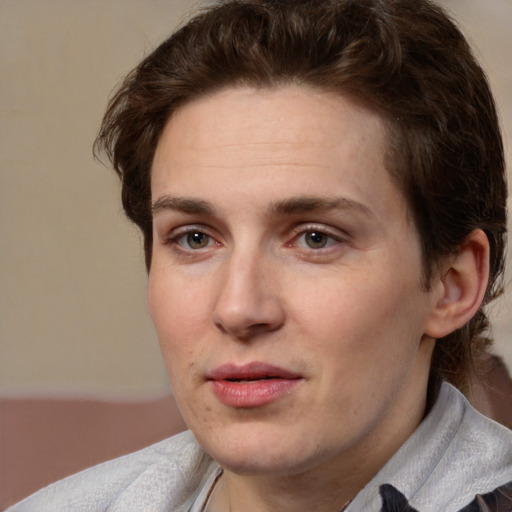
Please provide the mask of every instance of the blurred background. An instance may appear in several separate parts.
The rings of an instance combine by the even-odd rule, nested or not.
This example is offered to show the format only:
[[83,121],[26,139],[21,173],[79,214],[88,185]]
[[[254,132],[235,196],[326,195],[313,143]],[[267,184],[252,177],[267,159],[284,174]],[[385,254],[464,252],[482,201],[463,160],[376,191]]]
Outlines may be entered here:
[[[173,401],[145,303],[146,278],[139,234],[123,217],[116,175],[93,159],[91,147],[110,93],[121,78],[191,13],[207,2],[178,0],[0,0],[0,510],[39,487],[86,466],[144,446],[184,428]],[[444,4],[454,15],[469,38],[489,76],[498,103],[510,163],[512,138],[512,4],[511,0],[443,0]],[[495,350],[512,369],[512,290],[493,307]]]

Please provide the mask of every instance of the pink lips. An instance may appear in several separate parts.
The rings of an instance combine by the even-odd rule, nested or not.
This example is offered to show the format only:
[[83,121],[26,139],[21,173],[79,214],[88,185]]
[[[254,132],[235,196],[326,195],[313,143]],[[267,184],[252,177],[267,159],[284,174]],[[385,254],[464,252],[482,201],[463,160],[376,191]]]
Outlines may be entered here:
[[289,394],[296,385],[302,380],[301,376],[285,369],[264,363],[256,362],[240,366],[228,364],[217,367],[207,376],[217,398],[224,404],[232,407],[243,408],[250,408],[259,407],[273,402],[284,395]]

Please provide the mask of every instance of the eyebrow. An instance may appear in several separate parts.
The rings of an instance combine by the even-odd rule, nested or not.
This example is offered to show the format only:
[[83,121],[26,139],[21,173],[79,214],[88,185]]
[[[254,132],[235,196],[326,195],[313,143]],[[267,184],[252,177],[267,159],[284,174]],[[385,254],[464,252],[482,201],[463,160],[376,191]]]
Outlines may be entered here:
[[215,211],[214,207],[206,201],[193,198],[179,197],[164,195],[151,204],[151,210],[153,215],[163,211],[170,210],[178,211],[192,215],[196,214],[207,215],[213,215]]
[[274,203],[271,207],[271,213],[274,215],[290,215],[311,212],[318,212],[334,210],[350,210],[359,212],[369,217],[373,216],[372,211],[366,206],[359,202],[344,197],[330,198],[301,196],[299,197],[294,197]]
[[[268,213],[272,216],[295,215],[303,213],[328,211],[333,210],[350,210],[359,212],[369,217],[373,216],[372,211],[366,206],[356,201],[346,198],[330,198],[306,196],[298,196],[275,202],[270,205]],[[206,201],[194,198],[163,195],[152,203],[151,209],[153,216],[163,211],[170,210],[178,211],[190,215],[202,215],[211,216],[215,215],[216,210],[212,204]]]

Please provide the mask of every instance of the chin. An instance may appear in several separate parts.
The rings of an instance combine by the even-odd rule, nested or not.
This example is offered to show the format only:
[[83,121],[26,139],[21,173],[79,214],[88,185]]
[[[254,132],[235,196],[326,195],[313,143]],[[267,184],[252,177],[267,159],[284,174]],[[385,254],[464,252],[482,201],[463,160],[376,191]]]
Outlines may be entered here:
[[290,458],[283,454],[266,454],[263,450],[259,449],[254,453],[249,453],[241,455],[231,453],[214,457],[215,459],[224,469],[236,474],[246,476],[287,476],[300,473],[309,469],[311,465],[302,461]]
[[281,428],[259,428],[252,431],[248,429],[226,429],[218,443],[212,443],[210,438],[208,443],[202,444],[206,452],[221,465],[224,469],[240,475],[253,476],[287,476],[296,475],[312,469],[332,456],[333,450],[320,447],[314,443],[307,445],[304,441],[305,436],[298,433],[290,435],[289,428],[279,427]]

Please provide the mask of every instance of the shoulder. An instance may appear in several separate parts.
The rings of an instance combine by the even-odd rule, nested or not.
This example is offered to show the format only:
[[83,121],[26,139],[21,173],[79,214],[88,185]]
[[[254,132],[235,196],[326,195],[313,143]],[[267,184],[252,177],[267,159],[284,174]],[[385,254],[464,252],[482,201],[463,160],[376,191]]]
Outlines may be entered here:
[[41,490],[9,509],[8,512],[84,512],[128,510],[160,511],[167,510],[187,510],[203,480],[207,478],[212,462],[204,453],[191,433],[185,432],[139,451],[95,466],[57,482]]
[[399,510],[419,512],[512,512],[512,431],[477,412],[459,391],[444,382],[433,407],[414,433],[356,498],[346,511],[372,510],[384,512]]
[[[483,415],[474,409],[460,392],[451,386],[445,384],[445,392],[446,396],[442,403],[443,409],[440,414],[452,420],[451,439],[444,456],[451,464],[455,473],[460,472],[470,480],[482,480],[486,482],[493,480],[499,482],[503,480],[512,480],[512,431]],[[454,414],[454,407],[458,413]]]
[[508,496],[505,503],[498,508],[487,508],[481,509],[498,512],[511,512],[512,505],[512,431],[476,411],[459,391],[450,385],[445,383],[442,388],[435,407],[418,430],[417,443],[424,443],[424,457],[428,462],[425,467],[424,480],[417,492],[414,501],[420,511],[429,510],[428,505],[434,500],[438,502],[438,510],[455,511],[480,510],[478,503],[484,503],[483,499],[490,499],[498,507],[498,502],[493,496]]

